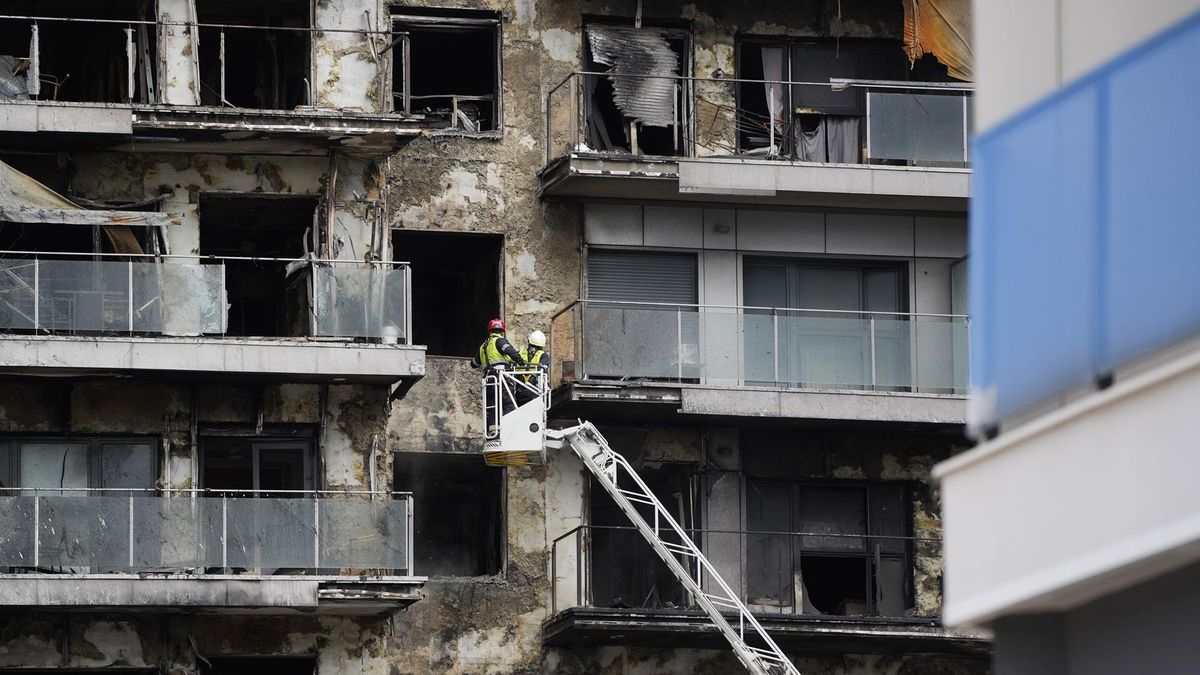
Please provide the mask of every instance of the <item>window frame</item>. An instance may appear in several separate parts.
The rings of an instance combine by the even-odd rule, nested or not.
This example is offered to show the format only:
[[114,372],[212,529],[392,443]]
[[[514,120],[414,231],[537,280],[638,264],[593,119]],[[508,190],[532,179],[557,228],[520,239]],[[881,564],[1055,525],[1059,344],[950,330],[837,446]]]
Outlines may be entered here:
[[[915,601],[915,570],[913,494],[914,482],[908,481],[865,480],[860,481],[780,478],[744,475],[745,487],[743,494],[743,511],[747,520],[745,528],[747,532],[757,531],[749,527],[748,499],[753,483],[768,484],[788,487],[790,506],[790,518],[795,532],[801,532],[801,494],[806,489],[861,490],[863,494],[864,534],[863,552],[805,549],[804,537],[795,536],[790,544],[794,551],[793,576],[797,572],[803,557],[861,558],[865,563],[865,575],[862,588],[867,592],[867,616],[881,617],[875,590],[878,584],[878,573],[874,564],[876,555],[869,544],[873,536],[901,536],[904,544],[900,553],[880,552],[877,560],[899,560],[904,570],[903,597],[905,604],[911,607]],[[903,529],[899,535],[888,535],[874,532],[871,502],[872,490],[885,487],[900,489],[904,509],[902,515]],[[749,570],[749,536],[747,536],[742,550],[744,569]],[[743,582],[743,594],[749,593],[748,576]],[[794,608],[794,613],[803,614],[802,608]],[[822,613],[814,616],[842,616]]]
[[[392,42],[389,51],[400,56],[402,72],[400,76],[402,87],[400,109],[396,108],[396,93],[393,88],[396,78],[396,60],[394,56],[388,60],[389,95],[384,103],[388,112],[411,115],[411,58],[409,36],[404,24],[422,24],[432,28],[491,29],[493,33],[494,90],[493,103],[495,122],[492,129],[464,133],[472,135],[501,135],[504,129],[503,28],[502,16],[497,12],[439,7],[423,7],[403,5],[391,5],[388,20],[392,37]],[[457,120],[451,120],[451,128],[457,130]]]
[[[20,470],[20,453],[13,453],[23,443],[58,444],[74,443],[87,445],[87,490],[63,489],[66,494],[103,494],[109,490],[122,490],[102,485],[103,471],[102,445],[107,444],[148,444],[153,460],[155,483],[147,486],[146,491],[155,490],[162,475],[161,438],[155,435],[106,435],[102,434],[74,435],[42,435],[16,434],[0,436],[0,453],[7,453],[6,475],[0,473],[0,479],[6,487],[0,487],[0,494],[28,487],[12,484]],[[57,488],[46,488],[47,492]]]

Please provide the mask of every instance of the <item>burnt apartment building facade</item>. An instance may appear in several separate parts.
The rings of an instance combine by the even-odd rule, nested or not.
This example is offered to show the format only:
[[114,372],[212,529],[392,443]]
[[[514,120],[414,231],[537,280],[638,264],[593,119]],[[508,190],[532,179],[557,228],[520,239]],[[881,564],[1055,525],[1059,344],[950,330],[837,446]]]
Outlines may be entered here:
[[489,318],[503,315],[516,343],[538,328],[550,335],[552,420],[590,419],[640,473],[804,673],[987,673],[987,638],[942,627],[939,503],[929,468],[966,444],[966,207],[970,181],[971,71],[967,3],[569,1],[175,0],[6,3],[0,30],[0,500],[0,671],[239,673],[732,672],[740,667],[721,637],[571,454],[551,451],[544,466],[493,468],[483,464],[479,372],[469,366]]

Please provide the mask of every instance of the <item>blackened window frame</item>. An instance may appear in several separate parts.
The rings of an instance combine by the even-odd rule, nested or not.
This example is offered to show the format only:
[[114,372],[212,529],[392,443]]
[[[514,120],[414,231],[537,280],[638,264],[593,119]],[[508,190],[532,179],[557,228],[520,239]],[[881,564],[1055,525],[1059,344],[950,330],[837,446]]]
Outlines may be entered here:
[[[103,444],[147,445],[152,458],[154,482],[145,486],[145,493],[149,495],[156,487],[156,483],[161,477],[162,463],[160,437],[151,435],[123,434],[112,435],[100,434],[72,435],[54,434],[13,434],[0,436],[0,454],[4,455],[0,470],[0,495],[14,494],[27,487],[13,484],[19,475],[20,461],[18,450],[22,443],[61,444],[75,443],[87,445],[87,490],[63,488],[63,494],[70,496],[104,495],[121,488],[111,488],[103,483]],[[44,492],[49,493],[59,488],[46,488]],[[123,490],[117,494],[124,495],[128,490]]]
[[[915,569],[913,513],[913,483],[909,481],[866,480],[862,481],[776,478],[747,475],[745,479],[745,500],[756,483],[787,486],[790,492],[792,529],[796,532],[789,538],[793,551],[793,580],[804,556],[862,558],[865,563],[864,589],[867,603],[867,617],[897,618],[893,615],[879,613],[879,594],[876,590],[878,570],[873,564],[876,556],[870,543],[877,537],[900,537],[903,544],[898,552],[880,553],[878,559],[900,561],[904,570],[903,591],[904,606],[909,609],[915,606]],[[812,551],[804,549],[804,537],[800,536],[801,510],[801,493],[806,489],[861,490],[864,496],[863,552],[831,551]],[[899,534],[872,532],[873,514],[871,503],[871,490],[885,488],[900,488],[904,509],[901,515],[903,528]],[[750,537],[748,533],[744,549],[746,576],[744,592],[749,597]],[[823,613],[807,614],[802,606],[793,606],[793,613],[816,617],[845,618],[850,615]],[[749,503],[744,505],[747,521],[747,533],[758,531],[749,526]]]

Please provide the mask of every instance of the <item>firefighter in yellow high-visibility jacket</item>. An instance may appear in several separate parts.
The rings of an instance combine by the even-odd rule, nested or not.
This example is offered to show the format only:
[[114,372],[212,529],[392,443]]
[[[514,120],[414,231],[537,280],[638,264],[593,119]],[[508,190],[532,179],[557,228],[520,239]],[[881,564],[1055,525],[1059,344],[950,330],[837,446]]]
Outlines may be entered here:
[[[487,324],[488,335],[480,346],[478,352],[472,360],[472,367],[483,368],[485,376],[495,374],[497,370],[508,369],[526,364],[524,357],[505,337],[506,327],[504,321],[496,317]],[[498,421],[495,417],[495,402],[491,400],[492,390],[486,390],[488,397],[485,408],[490,412],[486,422],[488,436],[494,435],[498,427]],[[510,397],[501,395],[501,414],[508,412],[514,407]]]

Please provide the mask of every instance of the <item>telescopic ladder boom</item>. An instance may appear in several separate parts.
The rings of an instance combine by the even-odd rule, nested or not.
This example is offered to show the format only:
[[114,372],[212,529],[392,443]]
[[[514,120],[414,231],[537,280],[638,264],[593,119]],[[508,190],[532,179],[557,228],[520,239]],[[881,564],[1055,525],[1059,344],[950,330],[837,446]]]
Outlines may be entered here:
[[[560,430],[545,430],[546,448],[570,447],[620,507],[667,566],[705,611],[733,648],[738,658],[750,672],[759,675],[801,675],[686,533],[623,457],[612,450],[604,438],[590,422],[583,422],[576,426]],[[635,505],[649,506],[652,510],[651,523],[646,519]],[[705,578],[714,591],[706,593],[700,585]],[[723,612],[737,613],[734,625]]]

